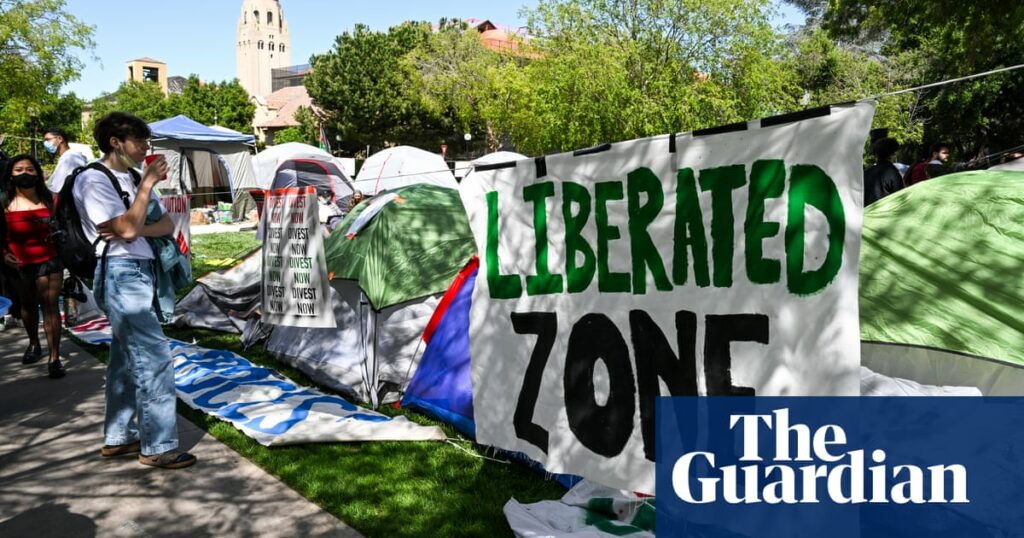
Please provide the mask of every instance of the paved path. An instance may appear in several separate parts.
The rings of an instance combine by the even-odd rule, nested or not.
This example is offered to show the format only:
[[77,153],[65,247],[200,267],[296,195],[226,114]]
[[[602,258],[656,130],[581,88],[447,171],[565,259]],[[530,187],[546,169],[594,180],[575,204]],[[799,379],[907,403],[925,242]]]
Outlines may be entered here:
[[23,329],[12,328],[0,333],[0,537],[57,537],[128,536],[151,537],[260,536],[359,537],[358,533],[180,416],[178,424],[182,447],[196,454],[200,462],[184,470],[161,470],[143,466],[133,457],[101,459],[104,368],[99,361],[65,339],[61,346],[67,360],[68,376],[60,380],[47,379],[45,361],[27,367],[19,362],[27,341]]

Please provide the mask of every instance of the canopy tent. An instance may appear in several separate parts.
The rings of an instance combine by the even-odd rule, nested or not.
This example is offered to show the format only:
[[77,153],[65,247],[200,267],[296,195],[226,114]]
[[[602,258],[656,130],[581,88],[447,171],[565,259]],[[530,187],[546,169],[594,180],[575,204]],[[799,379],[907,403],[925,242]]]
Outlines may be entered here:
[[206,127],[182,114],[168,119],[149,124],[152,134],[153,153],[165,155],[169,166],[168,178],[156,186],[165,194],[191,193],[192,205],[205,205],[220,201],[232,201],[234,218],[244,218],[256,205],[247,191],[257,186],[250,158],[250,149],[255,145],[255,137],[227,129]]
[[266,344],[267,351],[297,367],[316,381],[375,405],[398,399],[405,389],[423,350],[422,335],[441,295],[475,251],[475,244],[457,191],[431,185],[415,185],[394,190],[398,197],[382,207],[360,232],[349,239],[345,233],[371,204],[361,204],[350,213],[327,239],[325,247],[328,271],[332,274],[332,301],[338,329],[308,329],[278,326],[274,328]]
[[368,195],[373,195],[384,190],[391,190],[404,186],[416,184],[427,184],[457,189],[457,181],[442,156],[409,146],[399,146],[380,151],[366,159],[359,171],[353,185],[356,189]]
[[927,181],[888,196],[865,209],[860,270],[862,364],[876,372],[932,385],[954,385],[978,387],[985,395],[1024,395],[1024,271],[1020,270],[1024,252],[1024,172],[990,171],[956,173]]

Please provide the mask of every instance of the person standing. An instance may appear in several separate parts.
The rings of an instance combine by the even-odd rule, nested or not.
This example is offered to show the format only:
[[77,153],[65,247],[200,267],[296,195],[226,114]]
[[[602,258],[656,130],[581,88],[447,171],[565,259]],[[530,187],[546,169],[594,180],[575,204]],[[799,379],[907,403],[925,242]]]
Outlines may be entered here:
[[59,160],[49,179],[48,184],[50,190],[55,193],[59,193],[66,179],[75,169],[86,165],[86,156],[76,151],[71,151],[69,144],[70,140],[66,132],[58,128],[50,128],[44,134],[44,149],[49,153],[59,155]]
[[899,148],[899,144],[894,139],[886,137],[875,141],[872,146],[872,150],[876,158],[876,163],[864,171],[864,203],[865,207],[903,188],[903,182],[902,177],[897,168],[892,162],[892,158]]
[[[145,238],[163,236],[173,233],[173,224],[166,212],[153,224],[145,224],[148,206],[155,185],[167,172],[167,162],[162,155],[150,163],[139,181],[134,170],[144,159],[149,148],[150,129],[144,120],[129,114],[114,111],[98,120],[94,129],[94,137],[103,155],[99,162],[110,172],[110,177],[102,170],[88,169],[76,178],[72,191],[86,237],[97,244],[97,265],[94,288],[98,305],[107,314],[113,332],[106,378],[106,402],[102,456],[108,457],[139,453],[138,460],[141,464],[168,469],[188,467],[196,462],[196,456],[179,450],[173,364],[168,343],[154,309],[154,253]],[[112,177],[121,188],[115,188]],[[101,257],[106,249],[106,260]]]
[[53,196],[44,183],[42,168],[36,159],[29,155],[17,155],[9,161],[4,176],[8,179],[0,197],[0,205],[4,210],[3,233],[3,261],[9,267],[17,269],[17,278],[15,285],[19,295],[22,320],[30,342],[22,357],[22,364],[32,364],[43,358],[38,331],[39,325],[38,312],[41,306],[49,353],[48,376],[55,379],[64,377],[65,371],[59,356],[61,328],[58,300],[63,280],[63,268],[50,238],[50,218],[54,203]]
[[947,144],[941,143],[935,143],[930,148],[930,157],[916,164],[909,169],[904,179],[904,183],[908,186],[933,178],[943,175],[947,172],[945,164],[949,157],[949,148]]

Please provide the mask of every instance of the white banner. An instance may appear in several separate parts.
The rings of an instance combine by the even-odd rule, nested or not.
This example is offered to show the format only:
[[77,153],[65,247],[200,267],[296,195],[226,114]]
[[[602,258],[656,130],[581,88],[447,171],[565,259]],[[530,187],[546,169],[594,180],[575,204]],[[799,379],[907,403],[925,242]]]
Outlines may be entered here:
[[181,250],[185,255],[190,255],[190,197],[187,193],[178,195],[164,195],[160,197],[161,203],[165,211],[169,216],[174,224],[174,228],[173,237]]
[[551,472],[578,474],[617,488],[654,494],[654,403],[660,395],[859,395],[858,261],[862,210],[862,148],[875,110],[872,102],[806,114],[800,120],[764,119],[716,134],[699,132],[630,141],[577,154],[561,154],[471,173],[459,187],[482,258],[470,318],[474,411],[479,443],[527,453]]
[[294,187],[270,191],[265,204],[262,297],[262,318],[264,323],[300,327],[333,328],[337,325],[331,306],[322,232],[319,224],[316,192],[313,187]]

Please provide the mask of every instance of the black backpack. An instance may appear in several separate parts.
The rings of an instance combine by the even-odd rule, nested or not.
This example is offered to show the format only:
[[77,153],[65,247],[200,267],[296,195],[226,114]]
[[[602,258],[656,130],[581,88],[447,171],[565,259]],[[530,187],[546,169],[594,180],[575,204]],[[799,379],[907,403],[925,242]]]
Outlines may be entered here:
[[[94,242],[89,241],[82,227],[82,220],[74,200],[73,190],[77,177],[87,169],[99,170],[109,178],[115,190],[123,201],[126,211],[130,208],[129,196],[121,187],[120,183],[110,170],[98,162],[93,162],[86,166],[77,168],[67,178],[60,191],[51,220],[51,237],[59,258],[66,269],[76,277],[90,279],[94,277],[97,261],[95,247],[102,239],[98,236]],[[139,182],[140,178],[135,170],[129,169],[135,183]],[[101,257],[105,258],[110,245],[106,244]]]

